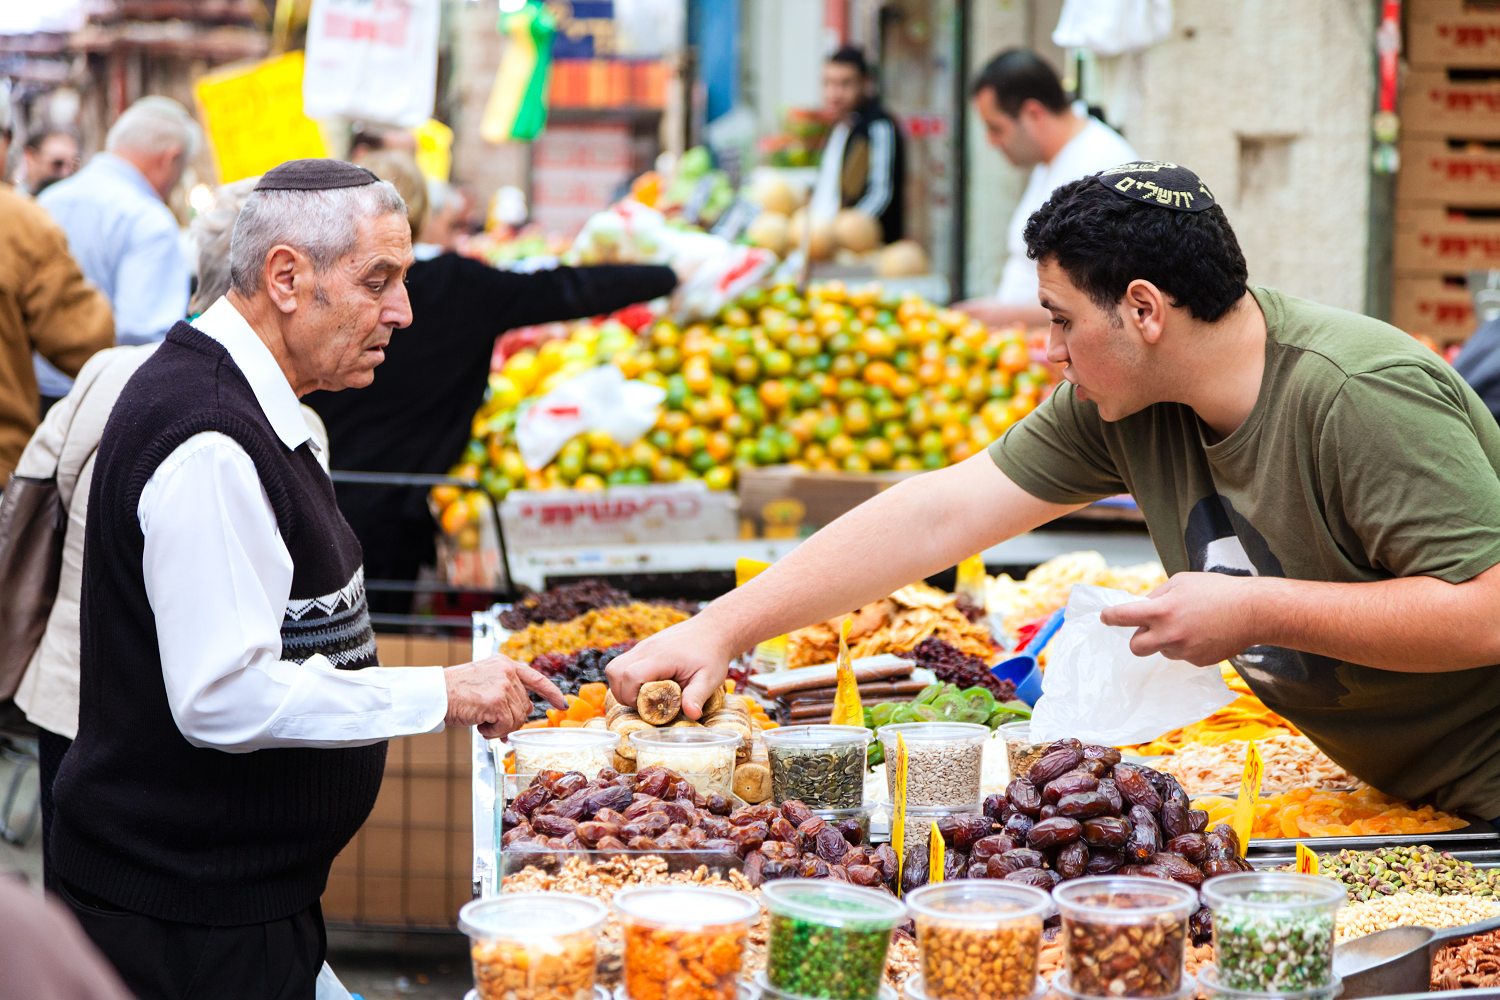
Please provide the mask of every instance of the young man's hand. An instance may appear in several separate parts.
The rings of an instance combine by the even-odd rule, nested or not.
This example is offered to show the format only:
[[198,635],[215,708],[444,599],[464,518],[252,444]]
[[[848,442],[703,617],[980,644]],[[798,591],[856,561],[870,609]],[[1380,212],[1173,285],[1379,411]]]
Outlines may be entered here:
[[728,648],[729,643],[716,627],[708,612],[674,625],[642,641],[607,665],[606,670],[612,693],[621,704],[634,705],[639,689],[645,682],[673,678],[682,686],[682,711],[692,720],[700,717],[703,704],[716,687],[722,686],[726,676],[728,661],[741,651]]
[[566,699],[552,681],[529,666],[502,655],[496,655],[483,660],[446,668],[444,672],[448,695],[448,711],[444,722],[451,726],[479,726],[481,735],[488,739],[503,738],[523,724],[532,707],[528,691],[540,693],[557,709],[567,709]]
[[1138,657],[1159,653],[1200,666],[1215,664],[1258,644],[1254,636],[1254,615],[1249,603],[1256,580],[1218,573],[1190,572],[1176,574],[1156,589],[1145,600],[1106,608],[1101,614],[1102,624],[1137,628],[1129,646]]

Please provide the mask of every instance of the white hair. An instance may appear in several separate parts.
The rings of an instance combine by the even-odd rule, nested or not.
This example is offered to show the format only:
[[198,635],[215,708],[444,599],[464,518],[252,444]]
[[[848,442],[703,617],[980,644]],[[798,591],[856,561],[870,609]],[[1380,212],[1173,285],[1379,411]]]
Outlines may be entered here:
[[202,144],[202,131],[187,110],[175,100],[161,96],[148,96],[138,100],[125,111],[109,130],[106,137],[105,148],[108,152],[127,149],[147,154],[157,154],[173,148],[182,149],[184,161],[190,161],[197,156]]
[[313,191],[266,190],[249,194],[234,225],[229,251],[230,285],[243,296],[259,291],[266,258],[275,246],[286,245],[308,256],[316,273],[326,272],[337,260],[356,249],[359,219],[390,214],[406,215],[406,205],[394,186],[387,181],[355,187]]
[[189,228],[199,253],[198,284],[189,306],[189,313],[200,313],[230,289],[230,248],[232,232],[241,207],[260,179],[258,175],[219,186],[214,192],[214,201],[210,207],[193,218]]

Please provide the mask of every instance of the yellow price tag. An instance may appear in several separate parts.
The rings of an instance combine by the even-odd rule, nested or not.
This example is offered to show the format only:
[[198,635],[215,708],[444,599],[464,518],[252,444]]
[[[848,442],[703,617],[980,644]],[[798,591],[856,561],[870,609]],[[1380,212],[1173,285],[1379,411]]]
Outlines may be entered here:
[[957,567],[955,592],[983,607],[985,596],[986,573],[982,553],[964,559]]
[[930,826],[928,884],[942,882],[945,868],[945,844],[941,835],[936,821],[932,821]]
[[847,640],[852,624],[852,619],[846,618],[841,627],[836,672],[836,691],[830,722],[835,725],[863,726],[863,712],[856,679],[853,671]]
[[1319,874],[1319,859],[1315,852],[1299,842],[1296,846],[1296,869],[1298,873],[1314,875]]
[[1264,768],[1261,754],[1255,741],[1249,741],[1247,748],[1247,758],[1240,785],[1238,799],[1236,803],[1232,825],[1239,840],[1239,847],[1242,854],[1248,851],[1248,845],[1255,817],[1255,809],[1259,794]]
[[[785,669],[788,661],[788,639],[786,635],[781,635],[757,644],[752,656],[752,666],[755,671],[761,673],[770,673]],[[770,567],[771,563],[747,558],[738,558],[735,565],[736,587],[742,586]]]
[[737,558],[735,565],[736,587],[742,586],[765,570],[769,568],[771,563],[747,558]]
[[887,764],[895,769],[893,802],[892,843],[898,859],[898,870],[896,880],[896,895],[901,896],[901,879],[904,866],[907,776],[908,755],[903,735],[898,732],[895,759]]

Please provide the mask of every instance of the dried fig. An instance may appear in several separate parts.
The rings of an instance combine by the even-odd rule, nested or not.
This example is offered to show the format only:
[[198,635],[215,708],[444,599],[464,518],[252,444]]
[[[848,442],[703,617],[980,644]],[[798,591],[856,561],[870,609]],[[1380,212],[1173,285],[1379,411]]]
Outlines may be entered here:
[[654,726],[663,726],[672,722],[676,717],[681,707],[681,686],[674,680],[659,680],[645,683],[639,688],[636,704],[637,711],[642,719]]

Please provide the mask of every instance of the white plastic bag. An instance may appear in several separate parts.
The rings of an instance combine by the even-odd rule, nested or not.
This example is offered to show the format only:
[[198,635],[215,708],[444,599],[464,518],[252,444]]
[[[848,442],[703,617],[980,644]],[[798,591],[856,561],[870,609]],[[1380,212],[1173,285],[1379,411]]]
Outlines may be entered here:
[[632,445],[656,423],[660,406],[666,395],[665,389],[637,380],[627,381],[620,369],[611,364],[603,364],[569,379],[539,399],[518,416],[516,437],[521,457],[528,468],[537,471],[545,467],[569,440],[591,430],[605,430],[622,446]]
[[1031,722],[1031,736],[1040,743],[1072,736],[1086,743],[1115,746],[1148,742],[1176,729],[1199,721],[1236,699],[1217,666],[1202,668],[1157,654],[1139,658],[1128,647],[1135,628],[1102,625],[1099,614],[1104,608],[1143,600],[1139,596],[1105,587],[1074,585],[1065,611],[1065,624],[1052,643],[1042,682],[1042,696],[1036,703]]
[[435,97],[440,0],[314,0],[309,16],[303,86],[304,113],[316,120],[337,115],[406,127],[420,126],[432,116]]
[[1164,39],[1171,33],[1173,22],[1172,0],[1065,0],[1058,24],[1052,35],[1053,42],[1060,47],[1085,49],[1098,55],[1111,56],[1144,49]]

